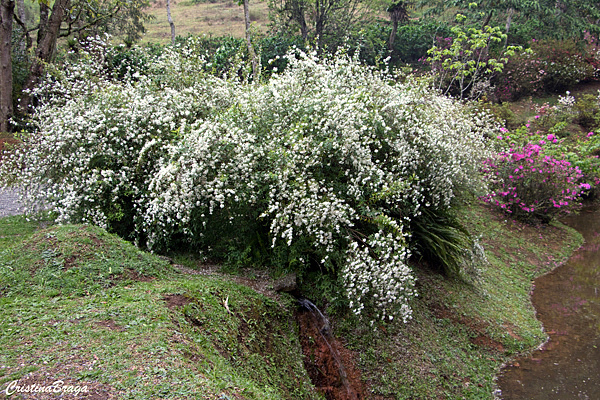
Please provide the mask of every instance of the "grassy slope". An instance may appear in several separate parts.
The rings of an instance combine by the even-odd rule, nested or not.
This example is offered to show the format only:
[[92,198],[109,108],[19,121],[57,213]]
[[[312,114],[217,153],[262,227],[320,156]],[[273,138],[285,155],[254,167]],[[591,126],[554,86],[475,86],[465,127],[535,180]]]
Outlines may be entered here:
[[[95,227],[77,226],[52,227],[34,232],[35,224],[18,217],[0,218],[0,287],[4,294],[0,316],[0,390],[9,382],[48,384],[59,378],[72,385],[85,385],[105,398],[198,398],[291,399],[316,398],[303,366],[295,322],[292,317],[293,301],[285,296],[276,301],[223,278],[179,274],[166,263]],[[540,229],[507,222],[487,209],[474,204],[464,216],[473,231],[480,232],[490,261],[474,285],[444,279],[437,274],[424,271],[419,272],[419,299],[414,303],[415,319],[408,324],[382,324],[370,329],[351,319],[337,319],[336,330],[356,353],[371,398],[491,398],[494,388],[493,376],[510,357],[533,348],[546,339],[529,300],[532,278],[553,268],[580,244],[580,235],[559,224]],[[94,276],[94,281],[86,281],[86,274]]]
[[[225,0],[211,2],[200,2],[195,4],[191,1],[171,1],[171,12],[177,35],[186,37],[188,34],[201,35],[245,37],[245,29],[243,7],[238,5],[237,1]],[[143,38],[143,42],[159,43],[166,44],[170,42],[170,27],[167,20],[166,0],[156,0],[147,12],[155,18],[145,25],[147,31]],[[269,21],[267,1],[250,2],[250,17],[255,29],[261,32],[266,32]]]
[[529,298],[533,278],[547,272],[566,259],[582,242],[581,235],[560,223],[545,227],[533,227],[511,222],[479,205],[474,205],[465,213],[464,218],[472,232],[479,232],[490,263],[482,268],[478,280],[472,284],[445,279],[436,273],[419,271],[419,299],[414,302],[414,319],[406,325],[398,324],[382,324],[373,329],[360,328],[350,323],[341,323],[340,327],[352,348],[361,354],[360,366],[363,371],[363,379],[370,383],[371,398],[420,399],[456,398],[479,399],[493,398],[495,389],[494,376],[502,365],[516,355],[534,349],[546,339]]
[[[8,383],[18,379],[20,385],[31,384],[48,385],[61,378],[68,385],[85,386],[99,398],[171,399],[242,399],[317,399],[303,366],[296,324],[291,316],[292,300],[283,296],[278,303],[246,287],[214,277],[180,275],[158,257],[140,252],[131,245],[97,228],[84,226],[51,227],[34,233],[35,225],[19,217],[0,218],[0,288],[4,294],[0,299],[0,349],[0,398]],[[37,393],[24,398],[44,399],[57,396]]]

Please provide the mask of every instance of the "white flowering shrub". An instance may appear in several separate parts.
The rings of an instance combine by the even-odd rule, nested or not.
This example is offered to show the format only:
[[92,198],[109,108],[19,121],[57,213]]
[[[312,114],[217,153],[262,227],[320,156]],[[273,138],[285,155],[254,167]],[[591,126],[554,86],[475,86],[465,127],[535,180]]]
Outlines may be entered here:
[[318,268],[340,277],[354,313],[375,318],[410,318],[415,279],[406,261],[410,253],[408,226],[423,210],[447,210],[458,194],[479,186],[478,170],[481,158],[486,156],[484,137],[487,128],[484,116],[477,116],[456,101],[437,95],[427,85],[411,78],[402,83],[393,74],[370,69],[343,55],[322,61],[313,54],[289,54],[287,70],[265,82],[241,83],[204,74],[203,58],[185,46],[164,51],[160,56],[144,55],[145,65],[120,66],[117,74],[110,66],[111,50],[99,44],[50,77],[36,96],[41,102],[33,119],[34,132],[24,136],[24,146],[2,164],[2,173],[27,189],[31,205],[44,201],[57,215],[60,222],[91,222],[138,240],[157,251],[186,243],[204,255],[233,262],[292,268],[301,274]]
[[232,107],[185,132],[182,140],[173,144],[159,171],[152,179],[148,198],[143,199],[145,231],[151,247],[167,247],[174,237],[183,236],[212,255],[233,250],[245,261],[257,261],[253,253],[260,252],[259,258],[295,266],[300,271],[319,266],[339,273],[356,313],[361,315],[365,307],[375,311],[376,317],[389,317],[394,313],[405,320],[411,316],[408,301],[414,294],[414,277],[406,262],[409,253],[404,226],[425,207],[447,209],[460,191],[477,186],[479,161],[485,152],[483,123],[457,102],[437,95],[416,81],[398,85],[392,75],[367,68],[346,57],[323,61],[312,55],[289,57],[289,69],[264,84],[253,84],[239,87]]
[[[411,318],[412,311],[409,305],[409,300],[417,294],[414,288],[414,278],[410,269],[405,262],[409,255],[403,236],[379,231],[367,237],[362,248],[357,241],[351,243],[347,251],[347,261],[342,271],[342,275],[348,296],[350,300],[350,307],[356,313],[361,313],[366,304],[372,304],[381,317],[386,317],[386,311],[399,305],[399,310],[395,311],[405,322]],[[394,316],[387,312],[387,317],[391,320]]]
[[[228,106],[230,84],[203,74],[181,54],[173,51],[153,60],[150,71],[161,70],[162,74],[126,76],[119,80],[113,79],[112,71],[107,68],[110,54],[107,46],[97,39],[90,42],[85,50],[79,53],[75,61],[51,70],[45,81],[33,94],[39,103],[31,123],[31,133],[23,133],[23,146],[8,157],[4,157],[1,172],[5,181],[12,181],[27,191],[26,201],[33,210],[37,204],[43,203],[57,214],[57,222],[88,222],[117,232],[132,239],[137,219],[136,203],[145,191],[167,144],[179,138],[190,124],[198,123],[215,108]],[[197,78],[192,82],[185,80],[193,73]]]

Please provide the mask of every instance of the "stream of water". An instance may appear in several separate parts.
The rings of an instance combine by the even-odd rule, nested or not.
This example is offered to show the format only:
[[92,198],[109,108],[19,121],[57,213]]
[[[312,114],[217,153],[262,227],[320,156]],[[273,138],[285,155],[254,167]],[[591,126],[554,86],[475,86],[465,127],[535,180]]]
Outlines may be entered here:
[[600,207],[584,209],[580,214],[568,217],[563,222],[579,231],[585,237],[585,244],[562,266],[550,273],[536,280],[532,301],[549,337],[548,343],[528,357],[520,359],[502,371],[498,381],[502,400],[564,400],[583,399],[596,400],[600,399]]

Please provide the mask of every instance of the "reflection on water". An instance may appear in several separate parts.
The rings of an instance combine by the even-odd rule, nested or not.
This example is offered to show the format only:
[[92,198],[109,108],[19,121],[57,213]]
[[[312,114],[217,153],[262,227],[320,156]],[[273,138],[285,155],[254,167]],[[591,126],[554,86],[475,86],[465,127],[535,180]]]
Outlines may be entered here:
[[550,338],[542,350],[536,351],[529,357],[517,360],[514,366],[507,367],[499,378],[498,383],[502,392],[501,398],[505,400],[542,399],[547,400],[600,399],[600,208],[585,209],[578,215],[571,216],[563,222],[579,231],[585,237],[585,245],[570,258],[568,262],[551,273],[536,280],[532,299],[538,314]]

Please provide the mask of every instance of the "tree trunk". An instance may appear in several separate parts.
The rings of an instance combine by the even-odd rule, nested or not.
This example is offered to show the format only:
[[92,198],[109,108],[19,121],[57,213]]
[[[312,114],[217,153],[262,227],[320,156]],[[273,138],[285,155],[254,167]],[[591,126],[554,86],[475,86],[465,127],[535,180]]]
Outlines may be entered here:
[[482,25],[481,29],[484,30],[485,26],[487,26],[489,23],[493,14],[493,10],[490,10],[490,11],[487,16]]
[[171,41],[172,45],[175,45],[175,25],[172,18],[170,8],[170,0],[167,0],[166,6],[167,8],[167,13],[168,21],[170,26],[171,32]]
[[294,18],[298,23],[300,27],[302,37],[305,42],[308,40],[308,26],[306,22],[305,13],[306,6],[305,1],[301,0],[297,0],[293,2]]
[[397,32],[398,22],[399,21],[395,20],[394,19],[392,29],[389,40],[389,50],[390,52],[393,51],[393,46]]
[[30,92],[38,83],[44,71],[44,64],[50,62],[55,50],[57,40],[65,12],[70,5],[70,0],[56,0],[52,9],[52,12],[46,24],[44,24],[45,29],[42,32],[42,21],[40,21],[40,31],[38,34],[38,44],[30,70],[28,79],[22,94],[19,105],[21,112],[28,113],[31,99]]
[[39,27],[37,35],[37,43],[39,46],[45,31],[46,33],[49,21],[50,9],[48,5],[45,2],[41,1],[39,2],[40,12],[40,18]]
[[506,37],[504,46],[507,47],[508,41],[508,35],[511,25],[512,16],[514,12],[514,9],[512,8],[511,7],[508,11],[507,21],[506,22],[506,32],[505,30]]
[[16,5],[17,13],[18,17],[24,26],[24,38],[20,42],[20,47],[19,52],[23,53],[32,45],[31,40],[29,35],[27,32],[27,24],[26,17],[24,0],[17,0]]
[[300,17],[299,15],[301,34],[304,42],[305,40],[305,43],[308,39],[308,28],[305,17],[304,12],[304,10],[301,10]]
[[13,113],[12,100],[12,59],[11,50],[12,26],[15,3],[13,0],[1,0],[0,9],[0,132],[9,132],[9,120]]
[[325,29],[326,19],[326,10],[327,8],[325,4],[326,0],[315,0],[315,30],[317,50],[317,54],[321,54],[323,50],[323,37]]
[[249,4],[249,0],[244,0],[243,5],[244,9],[245,25],[245,30],[249,57],[251,61],[253,77],[256,78],[258,73],[257,57],[252,44],[251,40],[250,27]]

